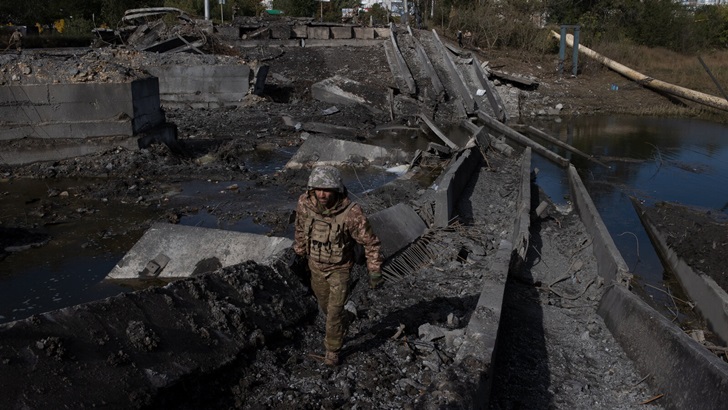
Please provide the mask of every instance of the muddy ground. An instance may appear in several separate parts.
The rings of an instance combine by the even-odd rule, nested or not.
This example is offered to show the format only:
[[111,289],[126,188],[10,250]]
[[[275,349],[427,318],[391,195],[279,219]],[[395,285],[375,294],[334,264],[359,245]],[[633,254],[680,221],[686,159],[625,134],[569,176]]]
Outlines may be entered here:
[[[477,382],[469,369],[452,364],[494,251],[512,227],[518,161],[489,150],[466,192],[455,226],[434,233],[439,256],[402,281],[388,283],[379,291],[366,290],[361,267],[355,272],[357,317],[346,339],[342,366],[327,369],[316,357],[323,353],[321,319],[315,314],[287,329],[284,337],[271,337],[219,372],[190,379],[157,395],[129,398],[135,408],[463,408],[480,403],[472,394]],[[109,203],[158,209],[161,221],[176,223],[185,214],[206,210],[224,221],[252,217],[271,227],[271,235],[280,235],[289,228],[291,208],[259,202],[260,207],[242,209],[234,200],[213,205],[191,195],[180,201],[170,194],[181,181],[249,181],[254,188],[277,187],[281,202],[293,204],[305,186],[308,170],[260,171],[247,162],[257,155],[299,147],[307,135],[281,121],[284,115],[303,121],[317,121],[356,127],[361,134],[349,138],[360,141],[377,138],[376,126],[390,122],[388,118],[359,108],[341,107],[335,115],[322,114],[330,105],[310,98],[310,84],[338,73],[370,85],[372,90],[387,89],[392,79],[380,46],[310,49],[240,48],[240,59],[267,63],[272,69],[264,95],[247,97],[243,107],[214,109],[167,108],[165,117],[178,127],[180,145],[173,150],[161,144],[142,150],[119,148],[91,156],[19,166],[0,165],[3,180],[21,182],[26,178],[90,177],[90,184],[69,191],[58,190],[28,203],[24,213],[0,216],[3,244],[12,236],[15,247],[44,243],[43,226],[86,216]],[[562,214],[553,209],[532,224],[532,251],[506,282],[504,312],[491,407],[504,409],[640,408],[660,406],[660,402],[640,404],[657,395],[615,342],[595,310],[602,291],[584,229],[575,213]],[[515,101],[510,121],[542,115],[562,103],[561,115],[638,112],[649,106],[672,103],[668,100],[588,61],[578,78],[557,74],[557,56],[527,56],[508,51],[488,51],[478,57],[496,69],[538,78],[540,86],[531,90],[498,81],[500,94]],[[109,67],[97,62],[127,56],[134,60],[135,52],[110,49],[86,51],[72,61],[74,69],[67,69],[68,59],[41,55],[3,56],[2,83],[31,80],[37,66],[88,82],[100,77],[89,67]],[[398,202],[415,203],[424,187],[412,182],[359,198],[367,212],[374,212]],[[449,336],[431,339],[419,329],[426,324],[445,331]],[[436,120],[446,123],[453,110],[446,104],[434,111]],[[399,125],[418,126],[414,118],[398,118]],[[1,142],[3,146],[44,143],[37,141]],[[618,92],[610,90],[613,83],[621,84]],[[9,406],[29,405],[20,399]],[[103,239],[122,232],[104,232]],[[29,236],[18,235],[17,229],[27,230]],[[532,195],[539,198],[535,184]]]
[[669,247],[697,272],[703,273],[709,276],[723,289],[728,289],[728,272],[725,265],[725,256],[728,250],[728,221],[723,213],[715,210],[701,209],[668,202],[658,202],[653,206],[642,208],[647,214],[648,219],[654,224],[665,238]]

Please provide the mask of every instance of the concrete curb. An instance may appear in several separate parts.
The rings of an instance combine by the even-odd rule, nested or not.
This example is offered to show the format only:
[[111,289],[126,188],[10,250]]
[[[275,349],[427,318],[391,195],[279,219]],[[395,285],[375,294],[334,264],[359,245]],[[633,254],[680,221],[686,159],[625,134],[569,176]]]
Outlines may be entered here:
[[696,409],[723,409],[728,401],[728,365],[688,336],[678,327],[622,286],[613,285],[608,288],[601,301],[598,312],[604,319],[607,326],[629,357],[634,361],[641,373],[651,376],[650,384],[666,396],[663,399],[669,408]]
[[512,258],[520,254],[522,244],[524,252],[528,248],[530,221],[530,179],[531,151],[527,147],[521,161],[521,183],[516,207],[518,211],[515,217],[513,238],[520,244],[514,248],[514,243],[502,239],[492,264],[487,268],[491,273],[502,280],[495,281],[488,279],[484,281],[482,291],[472,316],[466,328],[464,341],[457,353],[455,363],[468,367],[467,372],[471,374],[477,374],[477,389],[471,392],[473,401],[471,408],[486,408],[489,401],[492,381],[492,363],[496,353],[497,336],[499,329],[505,286]]
[[605,225],[574,166],[569,164],[568,174],[571,194],[573,202],[588,233],[592,239],[594,253],[598,263],[599,275],[606,280],[607,284],[618,283],[628,286],[632,276],[626,263],[623,259]]
[[528,249],[529,240],[531,195],[530,190],[531,179],[530,172],[532,153],[531,148],[526,148],[524,151],[521,166],[521,185],[517,202],[517,217],[514,223],[513,236],[512,240],[513,248],[517,253],[524,260]]
[[638,214],[652,242],[661,258],[678,277],[681,284],[707,321],[711,328],[724,342],[728,341],[728,294],[712,279],[706,275],[695,271],[681,258],[677,254],[674,250],[670,248],[665,237],[646,215],[638,210]]

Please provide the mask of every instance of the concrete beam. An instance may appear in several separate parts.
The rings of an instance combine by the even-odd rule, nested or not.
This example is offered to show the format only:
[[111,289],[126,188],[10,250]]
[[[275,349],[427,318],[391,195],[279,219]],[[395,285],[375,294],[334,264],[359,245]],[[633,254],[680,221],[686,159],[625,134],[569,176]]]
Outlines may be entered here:
[[329,27],[323,26],[308,26],[308,39],[330,39],[330,31]]
[[201,105],[205,107],[217,107],[235,105],[240,105],[250,86],[250,67],[240,64],[233,65],[200,65],[194,66],[172,65],[147,67],[148,71],[159,78],[159,90],[162,103],[166,106],[174,106]]
[[320,165],[340,165],[344,163],[360,163],[364,161],[376,164],[409,163],[409,154],[397,149],[391,149],[349,141],[334,139],[321,136],[310,135],[287,164],[286,168],[297,169],[309,166]]
[[143,278],[142,274],[150,263],[159,265],[159,272],[147,272],[148,276],[163,278],[176,278],[192,276],[251,260],[261,263],[292,245],[291,239],[221,230],[168,224],[154,224],[108,274],[106,279],[136,279]]
[[477,110],[478,118],[488,127],[504,135],[508,138],[524,146],[532,148],[537,153],[557,164],[563,167],[567,167],[570,164],[568,160],[532,140],[493,118],[482,110]]
[[723,409],[728,401],[728,364],[687,335],[683,330],[655,310],[623,286],[616,284],[608,287],[600,302],[598,312],[603,317],[607,327],[642,374],[650,375],[650,384],[656,391],[664,393],[663,401],[666,408],[685,409]]
[[[482,290],[475,308],[466,328],[462,344],[458,350],[455,359],[456,365],[466,367],[464,371],[477,376],[474,380],[475,387],[471,392],[473,403],[486,404],[489,399],[493,380],[492,373],[492,364],[495,359],[497,336],[501,318],[505,281],[484,280],[481,288]],[[507,240],[502,240],[490,269],[496,277],[507,278],[512,252],[512,246]]]
[[301,38],[305,39],[308,38],[308,30],[307,26],[303,25],[295,25],[291,28],[292,32],[292,37],[297,38]]
[[434,35],[436,48],[440,51],[440,53],[443,58],[446,67],[450,73],[449,77],[452,79],[455,84],[457,92],[463,103],[466,113],[469,114],[473,113],[476,109],[475,102],[472,97],[471,91],[468,88],[460,70],[458,70],[449,53],[435,30],[432,29]]
[[381,38],[385,39],[390,37],[391,35],[391,30],[388,28],[380,27],[376,27],[374,28],[375,34],[375,38]]
[[[392,55],[395,61],[398,72],[404,81],[406,88],[402,90],[412,96],[416,95],[417,91],[414,79],[399,48],[397,41],[397,36],[393,34],[391,37],[392,45]],[[391,33],[395,33],[393,29]],[[389,67],[393,67],[391,63]]]
[[373,40],[375,37],[375,32],[373,28],[363,27],[355,27],[353,28],[354,34],[354,38],[358,39],[367,40]]
[[520,180],[520,186],[518,196],[516,203],[517,208],[516,213],[518,216],[514,222],[513,237],[512,241],[513,247],[522,260],[525,260],[528,248],[530,235],[530,219],[531,197],[531,148],[526,148],[521,161]]
[[0,117],[7,119],[0,126],[0,139],[5,140],[24,138],[80,138],[117,136],[121,135],[130,136],[144,129],[162,124],[165,120],[160,106],[158,78],[150,77],[126,83],[94,83],[29,85],[0,87]]
[[438,100],[439,100],[445,97],[445,89],[426,51],[419,40],[414,36],[409,25],[408,30],[414,42],[416,53],[421,64],[425,69],[429,76]]
[[330,27],[331,37],[334,39],[349,39],[353,38],[353,31],[351,26],[346,26],[342,27]]
[[568,171],[570,190],[572,199],[587,232],[592,238],[595,257],[597,258],[599,275],[604,278],[607,284],[618,283],[628,287],[632,276],[626,263],[617,248],[603,221],[574,166],[570,165]]
[[508,118],[503,102],[491,81],[489,79],[487,74],[481,65],[474,53],[472,56],[473,60],[473,64],[477,78],[480,83],[482,88],[486,91],[486,96],[496,119],[502,123],[506,123]]

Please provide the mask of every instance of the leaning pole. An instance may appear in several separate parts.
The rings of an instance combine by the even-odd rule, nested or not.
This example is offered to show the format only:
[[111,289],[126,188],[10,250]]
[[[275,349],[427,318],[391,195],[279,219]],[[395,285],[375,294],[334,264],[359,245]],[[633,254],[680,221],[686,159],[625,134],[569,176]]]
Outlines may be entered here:
[[[649,88],[683,98],[721,110],[728,111],[728,102],[724,99],[671,84],[658,80],[652,78],[614,61],[582,45],[579,45],[579,52],[603,64],[616,72]],[[567,44],[573,48],[573,35],[567,33],[565,39]],[[551,31],[551,35],[557,39],[561,40],[561,35],[555,31]]]

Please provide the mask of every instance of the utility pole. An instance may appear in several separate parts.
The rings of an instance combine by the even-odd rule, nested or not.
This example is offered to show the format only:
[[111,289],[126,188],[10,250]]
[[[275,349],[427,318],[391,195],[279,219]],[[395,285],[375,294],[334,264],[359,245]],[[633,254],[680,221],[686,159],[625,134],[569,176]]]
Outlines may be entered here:
[[210,19],[210,7],[209,0],[205,0],[204,2],[204,6],[205,12],[204,10],[205,19],[206,21]]

